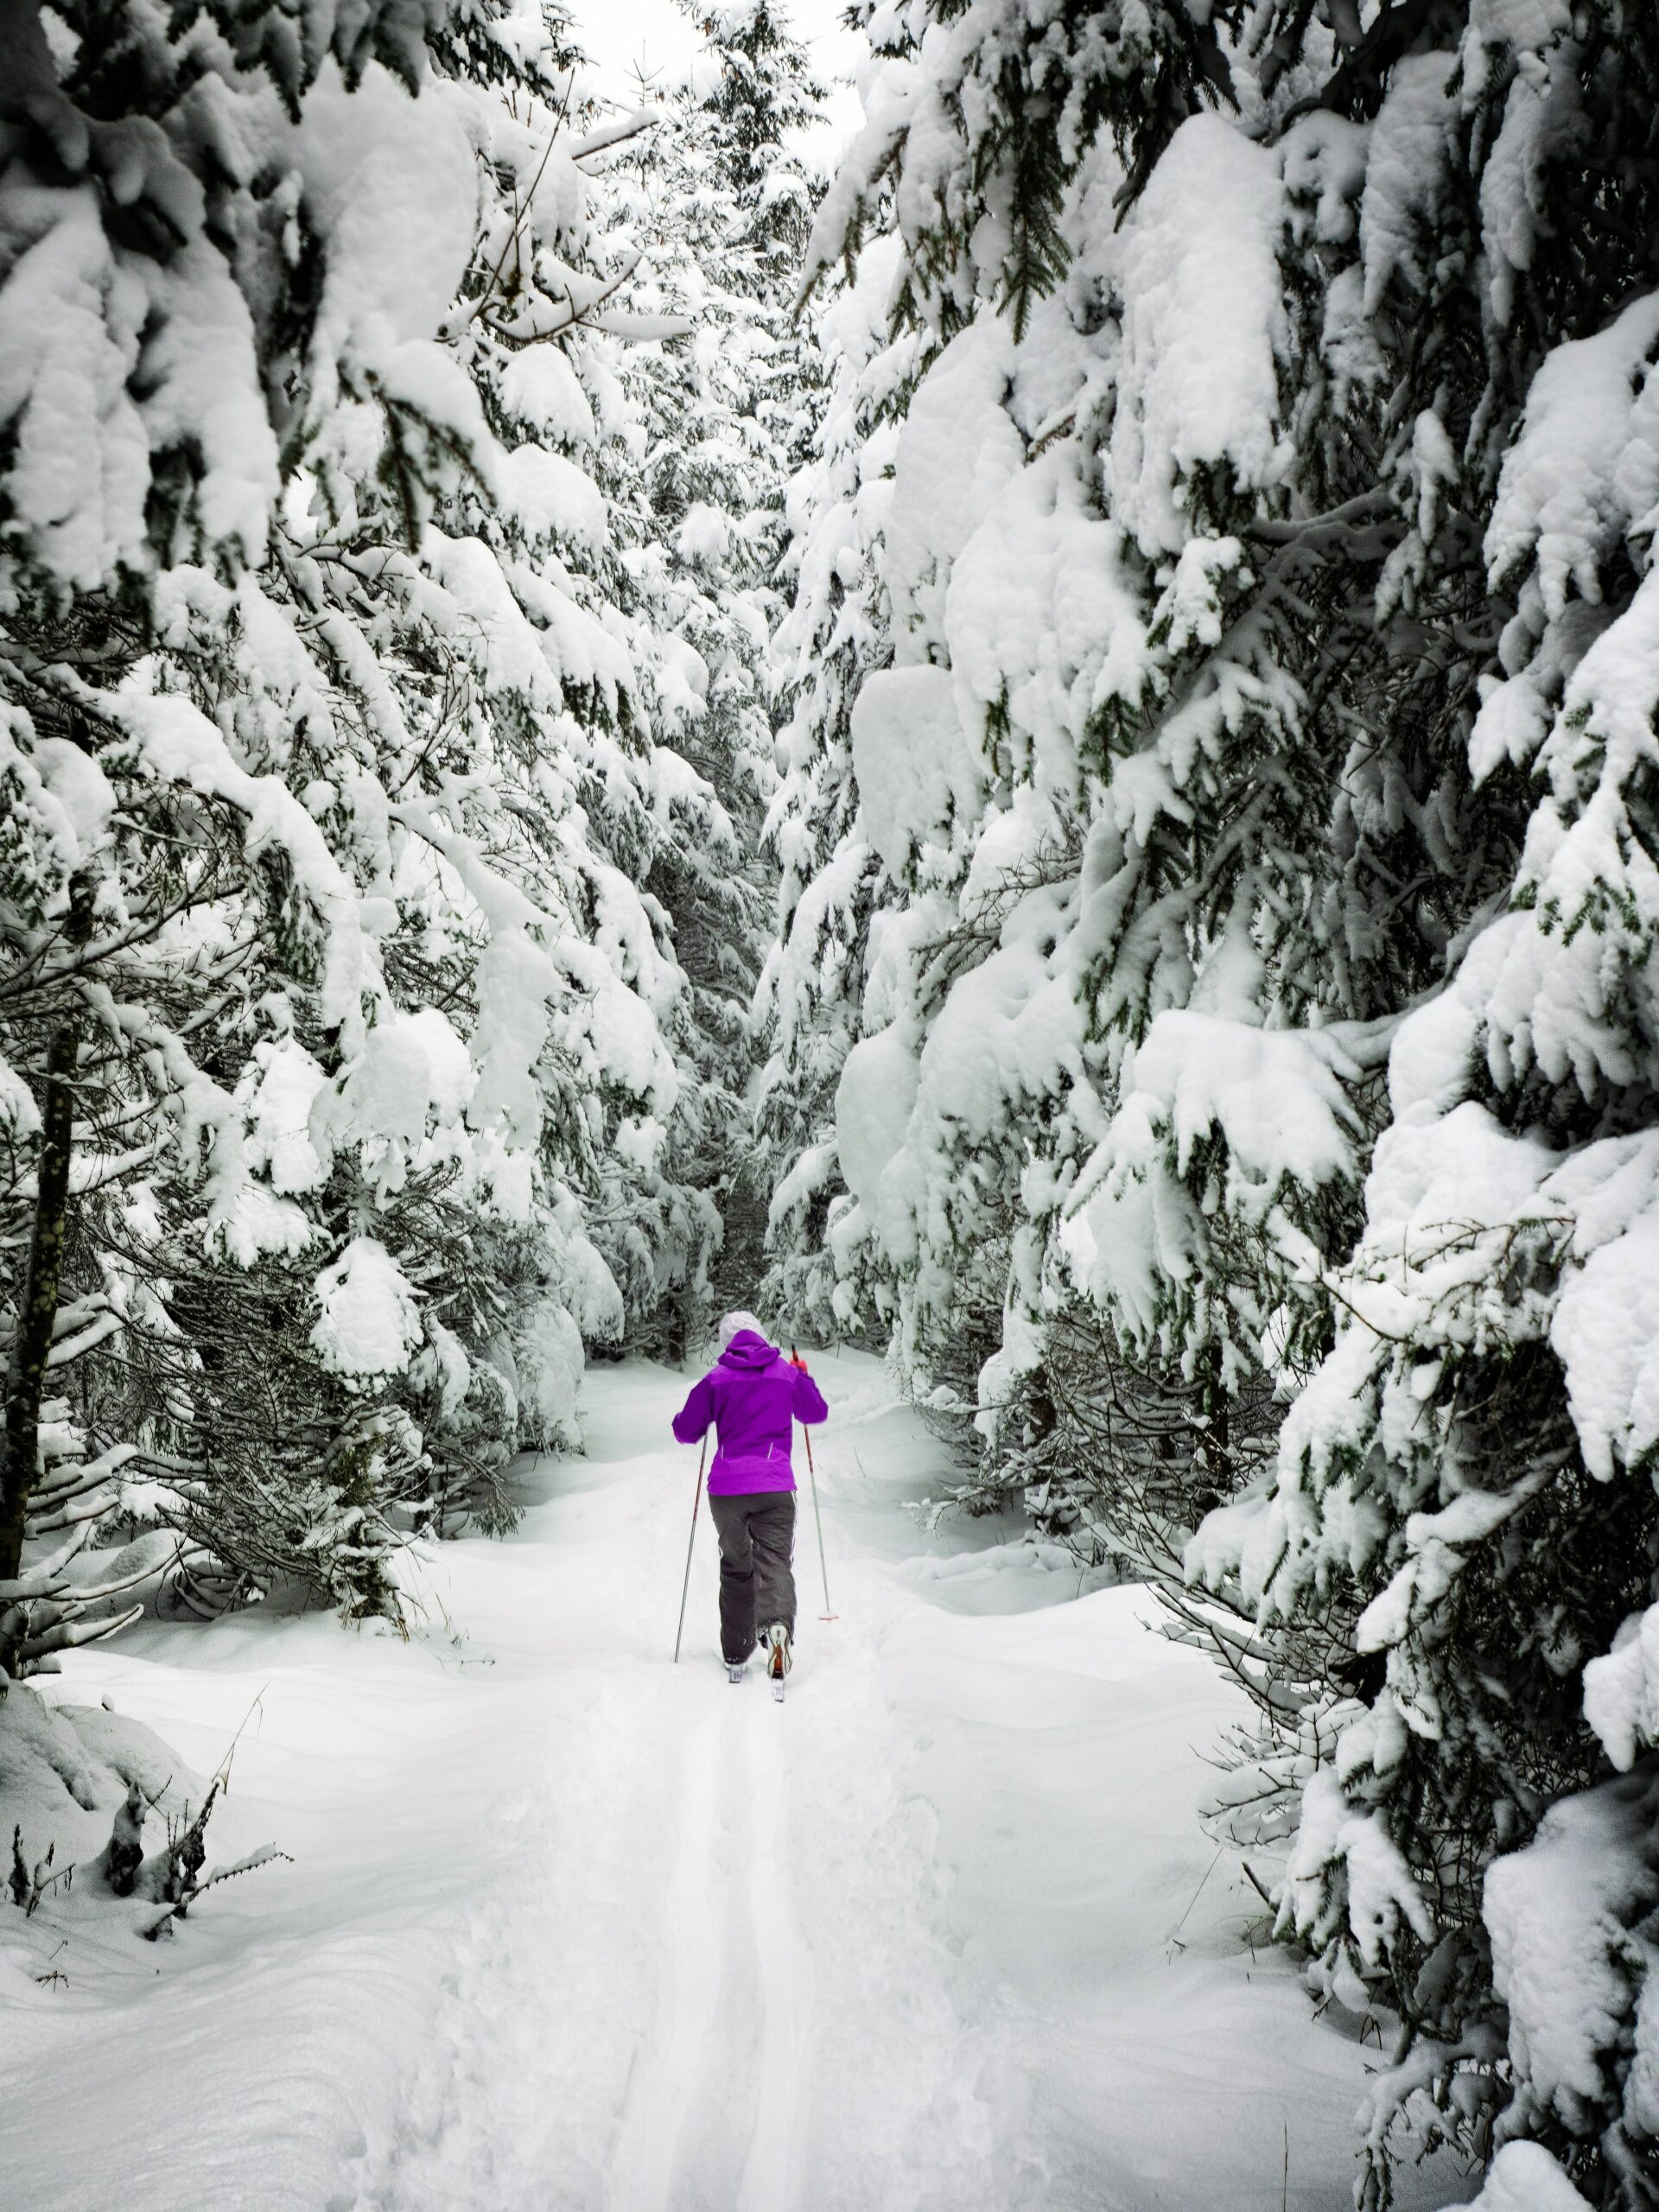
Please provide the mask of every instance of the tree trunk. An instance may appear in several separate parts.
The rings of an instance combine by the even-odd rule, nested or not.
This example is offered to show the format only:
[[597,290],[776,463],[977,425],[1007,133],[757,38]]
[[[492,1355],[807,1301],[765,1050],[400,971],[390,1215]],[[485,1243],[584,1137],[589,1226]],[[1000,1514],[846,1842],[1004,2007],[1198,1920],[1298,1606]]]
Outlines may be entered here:
[[3,1429],[0,1433],[0,1581],[19,1574],[27,1502],[37,1479],[40,1408],[58,1307],[62,1257],[67,1228],[74,1100],[72,1079],[77,1058],[78,1025],[67,1018],[53,1032],[48,1046],[35,1209],[27,1268],[5,1382]]
[[1217,1503],[1230,1497],[1234,1487],[1235,1474],[1230,1433],[1230,1401],[1224,1378],[1220,1351],[1212,1351],[1206,1361],[1200,1400],[1204,1433],[1199,1452],[1207,1482]]

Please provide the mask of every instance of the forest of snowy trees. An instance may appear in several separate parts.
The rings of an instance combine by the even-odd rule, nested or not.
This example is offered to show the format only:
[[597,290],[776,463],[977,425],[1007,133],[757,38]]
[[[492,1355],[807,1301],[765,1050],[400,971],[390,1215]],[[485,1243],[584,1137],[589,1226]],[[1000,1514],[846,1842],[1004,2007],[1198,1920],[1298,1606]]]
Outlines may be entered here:
[[[296,1574],[353,1614],[396,1609],[385,1560],[400,1532],[505,1513],[500,1471],[520,1447],[574,1442],[584,1345],[674,1347],[709,1308],[726,1193],[746,1173],[747,1016],[771,904],[758,834],[773,785],[766,657],[805,349],[788,315],[809,216],[807,178],[783,142],[808,97],[804,60],[760,10],[711,19],[707,90],[621,115],[594,111],[562,14],[200,10],[181,33],[145,10],[27,10],[7,52],[4,205],[5,1116],[10,1328],[0,1577],[17,1578],[23,1532],[48,1540],[0,1634],[13,1669],[100,1628],[118,1598],[214,1610]],[[102,1519],[137,1541],[87,1551]]]
[[791,1334],[883,1350],[958,1462],[944,1511],[1017,1510],[1085,1565],[1154,1584],[1169,1619],[1249,1694],[1212,1808],[1217,1838],[1280,1853],[1274,1922],[1319,2001],[1385,2028],[1360,2142],[1359,2205],[1386,2207],[1397,2160],[1443,2139],[1484,2170],[1489,2212],[1659,2205],[1659,21],[1648,0],[859,0],[861,124],[823,181],[804,148],[824,94],[780,0],[690,0],[702,52],[683,86],[603,101],[563,3],[16,4],[0,23],[0,1114],[6,1394],[0,1452],[0,1666],[16,1680],[144,1614],[214,1616],[297,1586],[350,1618],[398,1616],[401,1546],[512,1520],[515,1455],[580,1444],[583,1366],[627,1351],[680,1363],[737,1303]]

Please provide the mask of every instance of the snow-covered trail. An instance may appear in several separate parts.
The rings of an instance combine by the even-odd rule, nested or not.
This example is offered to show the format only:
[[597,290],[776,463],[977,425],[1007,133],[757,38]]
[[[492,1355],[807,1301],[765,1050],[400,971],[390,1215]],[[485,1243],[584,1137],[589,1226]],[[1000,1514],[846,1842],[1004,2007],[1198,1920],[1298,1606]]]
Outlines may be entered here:
[[[273,1837],[296,1860],[213,1893],[147,1970],[75,1961],[67,1987],[38,1986],[0,1942],[0,1999],[24,2008],[5,2141],[8,2212],[1198,2212],[1335,2211],[1347,2201],[1363,2053],[1313,2022],[1284,1960],[1246,1947],[1255,1899],[1194,1818],[1227,1697],[1202,1661],[1150,1635],[1135,1592],[1077,1592],[1076,1571],[982,1524],[922,1540],[901,1502],[925,1491],[939,1454],[866,1358],[815,1361],[835,1416],[818,1451],[836,1622],[823,1626],[810,1509],[800,1516],[801,1660],[781,1710],[758,1675],[728,1688],[715,1648],[715,1544],[702,1516],[683,1664],[670,1664],[696,1462],[663,1440],[686,1378],[638,1364],[589,1375],[589,1454],[532,1469],[524,1523],[508,1541],[467,1541],[423,1553],[414,1638],[250,1616],[78,1656],[53,1694],[110,1696],[207,1770],[255,1697],[218,1844],[221,1856]],[[1457,2177],[1442,2172],[1402,2191],[1406,2206],[1450,2202]]]

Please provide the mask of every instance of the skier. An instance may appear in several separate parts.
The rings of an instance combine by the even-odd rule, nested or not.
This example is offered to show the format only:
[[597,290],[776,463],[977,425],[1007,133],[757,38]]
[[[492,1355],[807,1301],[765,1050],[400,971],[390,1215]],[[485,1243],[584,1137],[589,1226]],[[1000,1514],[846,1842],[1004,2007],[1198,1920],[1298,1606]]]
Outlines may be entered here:
[[798,1357],[785,1359],[749,1313],[728,1313],[719,1325],[721,1355],[715,1367],[696,1384],[671,1427],[678,1442],[696,1444],[714,1423],[718,1444],[706,1486],[721,1549],[721,1644],[731,1681],[738,1681],[759,1639],[777,1695],[791,1666],[796,1594],[791,1567],[795,1516],[795,1484],[791,1459],[793,1420],[813,1424],[827,1418],[828,1406]]

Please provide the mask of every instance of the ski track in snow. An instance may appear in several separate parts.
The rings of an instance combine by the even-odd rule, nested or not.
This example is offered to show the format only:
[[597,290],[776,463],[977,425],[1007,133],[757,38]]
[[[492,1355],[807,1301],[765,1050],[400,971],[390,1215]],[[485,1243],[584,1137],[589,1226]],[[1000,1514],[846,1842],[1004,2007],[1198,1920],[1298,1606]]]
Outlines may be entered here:
[[675,1866],[666,1893],[660,1934],[664,2000],[656,2035],[631,2075],[620,2143],[613,2158],[609,2203],[647,2212],[671,2212],[683,2140],[715,2023],[728,1903],[727,1883],[714,1884],[717,1787],[728,1756],[733,1713],[712,1713],[688,1737],[680,1764],[678,1830]]
[[756,2120],[736,2199],[737,2212],[791,2212],[798,2200],[800,2136],[813,1986],[810,1957],[794,1921],[787,1876],[786,1787],[783,1739],[775,1724],[756,1730],[768,1717],[758,1712],[748,1722],[754,1834],[749,1881],[749,1901],[760,1974],[760,2075],[756,2090]]
[[[10,2212],[1334,2212],[1347,2201],[1363,2054],[1312,2020],[1287,1962],[1240,1942],[1255,1906],[1240,1872],[1219,1866],[1195,1816],[1230,1697],[1203,1661],[1148,1634],[1137,1592],[1079,1592],[1076,1568],[1009,1524],[967,1524],[925,1540],[902,1507],[944,1472],[940,1450],[886,1391],[876,1363],[851,1355],[817,1363],[833,1410],[817,1458],[838,1621],[822,1625],[810,1498],[798,1517],[798,1665],[779,1708],[757,1664],[730,1688],[715,1651],[715,1547],[702,1518],[681,1666],[669,1664],[690,1497],[690,1458],[661,1441],[686,1379],[636,1363],[589,1376],[590,1457],[534,1466],[524,1525],[506,1542],[461,1541],[423,1554],[424,1626],[408,1645],[313,1619],[147,1630],[114,1650],[73,1655],[55,1696],[106,1696],[162,1731],[200,1770],[264,1683],[216,1844],[224,1857],[273,1836],[296,1860],[213,1893],[144,1981],[79,1982],[56,1999],[0,1957],[0,1999],[24,2005],[5,2208]],[[1450,2202],[1465,2192],[1440,2169],[1402,2177],[1401,2212]],[[80,2124],[94,2082],[101,2126]]]
[[[658,2022],[632,2075],[606,2196],[611,2212],[675,2212],[682,2204],[725,2203],[740,2212],[789,2212],[799,2201],[801,2113],[812,1990],[811,1960],[795,1923],[786,1862],[788,1774],[778,1725],[752,1694],[731,1697],[687,1738],[678,1777],[679,1821],[674,1872],[665,1894],[660,1928],[662,1999]],[[704,2101],[716,2099],[725,2080],[745,2110],[735,2173],[693,2124]]]

